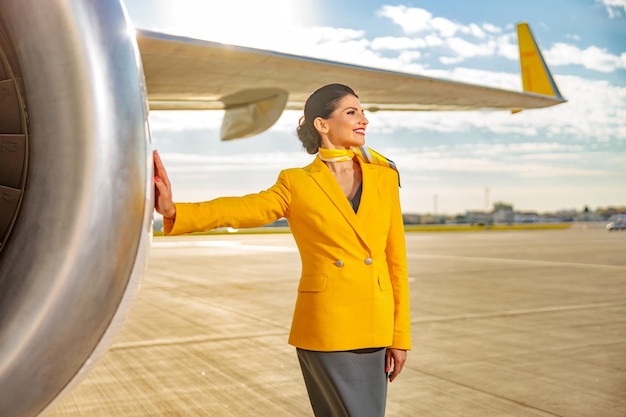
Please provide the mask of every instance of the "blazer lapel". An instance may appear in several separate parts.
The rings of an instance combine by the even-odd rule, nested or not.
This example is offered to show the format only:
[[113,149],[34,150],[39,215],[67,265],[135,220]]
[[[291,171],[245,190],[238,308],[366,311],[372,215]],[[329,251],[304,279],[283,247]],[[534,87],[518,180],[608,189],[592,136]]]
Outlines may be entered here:
[[[326,165],[320,159],[316,157],[312,165],[310,175],[328,197],[329,199],[356,232],[366,247],[368,247],[366,239],[366,234],[360,221],[338,183]],[[363,205],[364,195],[362,195],[361,206]],[[365,192],[365,184],[362,192]],[[375,186],[371,189],[375,190]],[[359,213],[361,208],[360,206]]]

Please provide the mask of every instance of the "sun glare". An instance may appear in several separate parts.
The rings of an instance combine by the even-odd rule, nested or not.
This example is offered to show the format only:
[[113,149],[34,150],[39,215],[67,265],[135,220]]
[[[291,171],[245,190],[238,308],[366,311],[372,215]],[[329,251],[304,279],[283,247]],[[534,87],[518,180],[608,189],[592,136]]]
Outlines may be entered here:
[[296,2],[289,0],[268,0],[261,2],[253,0],[232,0],[220,2],[208,2],[204,0],[179,0],[175,2],[168,2],[162,13],[166,14],[170,23],[166,30],[171,33],[215,41],[223,43],[257,47],[266,47],[278,39],[290,37],[292,27],[302,27],[313,23],[313,8],[310,0]]

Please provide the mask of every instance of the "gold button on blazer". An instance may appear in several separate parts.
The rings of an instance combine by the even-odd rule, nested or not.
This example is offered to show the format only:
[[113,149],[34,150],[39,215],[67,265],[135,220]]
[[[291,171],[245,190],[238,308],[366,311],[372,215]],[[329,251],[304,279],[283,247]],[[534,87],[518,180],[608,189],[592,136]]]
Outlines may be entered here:
[[362,194],[359,208],[356,214],[329,169],[318,157],[305,168],[286,169],[279,174],[276,184],[267,190],[240,197],[223,197],[200,203],[176,203],[176,220],[164,219],[165,235],[171,235],[203,231],[226,226],[237,228],[256,227],[268,224],[283,217],[287,219],[300,253],[302,268],[289,340],[290,344],[303,349],[322,351],[337,351],[373,347],[411,348],[409,295],[404,230],[399,198],[397,171],[373,164],[362,163]]

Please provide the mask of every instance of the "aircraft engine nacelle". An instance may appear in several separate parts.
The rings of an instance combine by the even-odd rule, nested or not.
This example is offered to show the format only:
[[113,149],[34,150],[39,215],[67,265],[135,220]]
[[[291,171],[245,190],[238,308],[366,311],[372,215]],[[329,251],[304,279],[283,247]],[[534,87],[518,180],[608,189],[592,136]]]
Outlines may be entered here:
[[0,0],[0,417],[22,417],[38,415],[77,383],[108,348],[127,313],[144,271],[151,238],[151,222],[153,209],[152,163],[144,80],[134,33],[119,0]]

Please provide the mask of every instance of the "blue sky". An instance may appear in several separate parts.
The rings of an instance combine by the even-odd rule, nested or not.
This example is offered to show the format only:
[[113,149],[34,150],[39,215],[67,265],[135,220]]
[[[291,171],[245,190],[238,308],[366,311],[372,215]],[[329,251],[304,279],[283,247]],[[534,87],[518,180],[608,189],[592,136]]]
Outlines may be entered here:
[[[560,88],[568,103],[547,109],[527,111],[514,115],[505,112],[369,113],[367,144],[397,162],[402,175],[401,200],[405,212],[452,214],[484,209],[499,201],[510,203],[518,210],[550,211],[626,205],[626,0],[528,0],[523,2],[427,0],[405,2],[306,0],[295,2],[286,0],[210,2],[202,0],[125,0],[125,4],[136,27],[204,39],[517,90],[521,89],[514,23],[528,21]],[[273,128],[253,138],[229,142],[218,141],[222,112],[153,112],[150,117],[153,146],[160,150],[172,181],[176,201],[194,201],[255,192],[272,186],[281,168],[306,165],[312,158],[302,150],[294,132],[300,112],[286,111]]]

